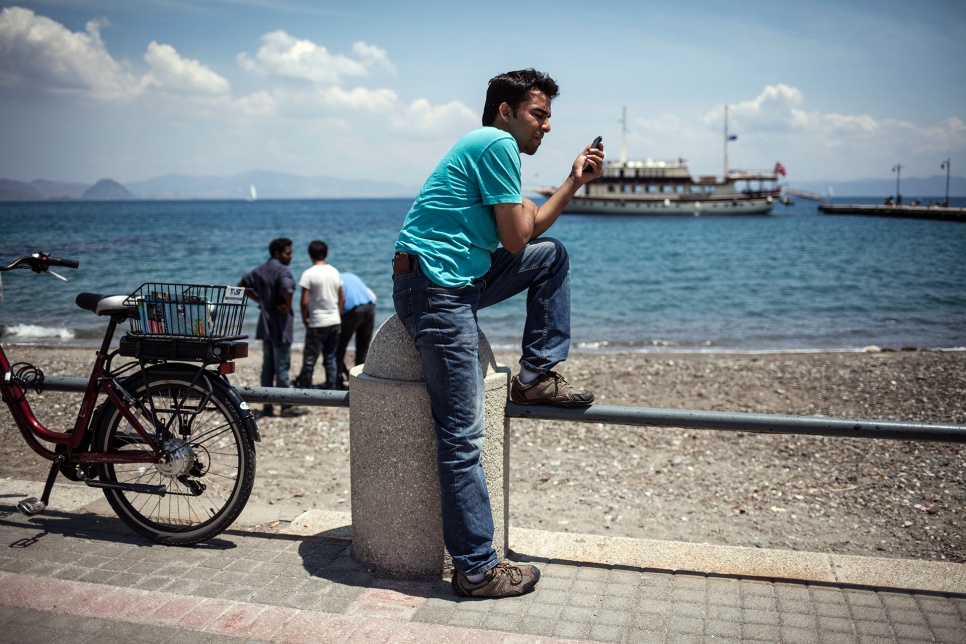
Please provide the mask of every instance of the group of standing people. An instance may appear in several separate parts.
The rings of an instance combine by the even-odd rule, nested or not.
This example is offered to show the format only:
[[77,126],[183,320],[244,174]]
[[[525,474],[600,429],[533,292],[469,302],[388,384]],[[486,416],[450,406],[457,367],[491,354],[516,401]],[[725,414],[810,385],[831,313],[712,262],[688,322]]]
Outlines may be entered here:
[[[328,247],[324,241],[314,239],[307,247],[312,266],[303,272],[297,285],[301,289],[298,306],[305,331],[305,344],[302,367],[293,385],[300,388],[311,388],[316,364],[322,358],[326,378],[320,389],[346,389],[348,384],[348,368],[345,363],[345,354],[352,336],[356,337],[355,364],[362,364],[365,360],[374,327],[376,296],[355,273],[341,273],[327,261]],[[296,283],[289,267],[293,256],[292,241],[287,238],[276,238],[269,245],[269,260],[243,276],[238,285],[246,288],[249,296],[260,308],[255,337],[263,342],[263,358],[260,383],[262,387],[290,388],[291,347],[294,340],[294,298]],[[281,404],[279,416],[290,417],[304,415],[308,410],[302,407]],[[274,406],[268,403],[258,416],[271,416],[275,414]]]

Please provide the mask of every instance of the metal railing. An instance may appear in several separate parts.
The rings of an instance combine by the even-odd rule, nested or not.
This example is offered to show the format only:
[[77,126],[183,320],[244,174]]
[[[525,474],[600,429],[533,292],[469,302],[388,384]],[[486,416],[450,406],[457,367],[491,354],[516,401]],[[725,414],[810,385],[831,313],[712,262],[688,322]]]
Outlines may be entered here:
[[[867,420],[818,416],[802,416],[737,412],[726,412],[599,405],[581,408],[565,408],[546,405],[528,406],[508,402],[505,416],[512,418],[612,424],[780,434],[794,434],[851,438],[906,440],[959,443],[966,443],[966,425],[947,423],[931,423],[889,420]],[[236,390],[248,403],[287,403],[314,406],[349,407],[349,392],[308,389],[287,389],[263,387],[237,386]],[[56,376],[45,376],[45,388],[58,391],[84,391],[88,379]]]

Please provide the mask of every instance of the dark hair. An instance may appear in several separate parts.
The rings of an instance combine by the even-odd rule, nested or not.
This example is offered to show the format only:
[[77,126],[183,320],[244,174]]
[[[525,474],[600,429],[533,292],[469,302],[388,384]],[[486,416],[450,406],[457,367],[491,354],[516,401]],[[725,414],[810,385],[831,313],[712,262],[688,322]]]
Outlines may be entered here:
[[315,261],[325,260],[327,256],[328,250],[327,244],[323,241],[319,240],[312,240],[308,247],[308,252],[311,259]]
[[271,241],[268,248],[271,256],[274,257],[278,254],[283,252],[286,248],[292,246],[292,241],[287,238],[277,238]]
[[483,126],[492,125],[499,111],[500,105],[505,102],[515,111],[521,103],[528,99],[532,90],[537,89],[544,93],[550,101],[556,98],[559,92],[559,88],[556,82],[547,75],[532,68],[528,69],[509,72],[494,77],[489,81],[482,119]]

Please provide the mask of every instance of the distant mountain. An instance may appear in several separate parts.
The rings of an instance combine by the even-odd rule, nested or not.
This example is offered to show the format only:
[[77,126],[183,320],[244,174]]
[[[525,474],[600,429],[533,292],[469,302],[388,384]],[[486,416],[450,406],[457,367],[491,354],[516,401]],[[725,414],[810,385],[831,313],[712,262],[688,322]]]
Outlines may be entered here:
[[89,185],[38,180],[28,183],[4,179],[0,179],[0,201],[24,201],[47,200],[79,199],[89,187]]
[[122,185],[108,178],[92,186],[42,180],[26,183],[0,178],[0,201],[28,201],[66,199],[99,200],[124,199],[250,199],[250,186],[255,186],[259,199],[383,198],[398,197],[415,197],[420,186],[407,186],[393,183],[367,180],[349,180],[323,176],[315,177],[303,177],[289,174],[263,171],[253,171],[229,176],[193,176],[174,174]]
[[85,191],[81,197],[84,200],[98,200],[102,201],[113,200],[132,200],[137,199],[125,187],[115,181],[108,179],[102,179]]
[[255,186],[259,199],[367,198],[386,197],[414,197],[418,192],[420,186],[407,186],[382,181],[340,179],[326,176],[306,177],[283,173],[264,171],[252,171],[229,176],[207,176],[199,177],[176,174],[167,175],[144,181],[126,184],[129,190],[140,197],[150,199],[244,199],[250,197],[250,186]]
[[0,179],[0,201],[30,201],[42,199],[45,197],[30,184],[6,179]]
[[60,182],[41,180],[34,180],[29,185],[31,186],[46,199],[79,199],[83,197],[84,192],[91,187],[86,184]]

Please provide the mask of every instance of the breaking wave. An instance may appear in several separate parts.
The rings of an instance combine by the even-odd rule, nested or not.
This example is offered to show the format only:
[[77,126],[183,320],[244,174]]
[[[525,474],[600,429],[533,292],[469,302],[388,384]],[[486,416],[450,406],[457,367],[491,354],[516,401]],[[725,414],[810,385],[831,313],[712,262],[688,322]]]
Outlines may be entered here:
[[29,324],[18,324],[5,328],[4,335],[8,340],[23,341],[28,341],[44,339],[56,339],[64,341],[74,339],[75,335],[73,330],[65,328],[55,328]]

